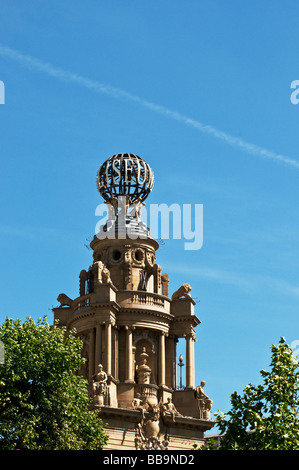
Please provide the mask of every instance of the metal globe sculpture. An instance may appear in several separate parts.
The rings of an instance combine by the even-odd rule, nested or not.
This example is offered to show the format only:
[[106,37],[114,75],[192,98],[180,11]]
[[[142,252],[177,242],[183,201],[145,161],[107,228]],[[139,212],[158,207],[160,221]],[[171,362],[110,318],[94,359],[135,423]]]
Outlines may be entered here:
[[141,158],[135,154],[125,153],[121,153],[112,156],[105,161],[100,167],[97,173],[97,187],[99,192],[107,203],[111,204],[120,197],[126,197],[129,204],[142,203],[147,197],[153,188],[154,178],[153,172],[149,165]]

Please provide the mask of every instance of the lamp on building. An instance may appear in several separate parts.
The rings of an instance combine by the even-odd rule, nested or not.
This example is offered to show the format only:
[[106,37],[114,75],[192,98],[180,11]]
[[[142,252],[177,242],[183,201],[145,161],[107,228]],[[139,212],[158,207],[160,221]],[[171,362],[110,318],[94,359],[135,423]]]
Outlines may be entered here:
[[182,353],[179,357],[179,361],[178,365],[180,368],[180,384],[178,388],[179,390],[183,390],[184,388],[184,387],[182,383],[182,367],[184,366],[183,359]]

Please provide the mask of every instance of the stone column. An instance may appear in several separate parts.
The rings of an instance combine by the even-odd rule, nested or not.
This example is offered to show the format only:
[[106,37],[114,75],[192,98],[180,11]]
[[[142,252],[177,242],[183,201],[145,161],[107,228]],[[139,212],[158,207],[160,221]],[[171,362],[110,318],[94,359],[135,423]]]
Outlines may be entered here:
[[94,375],[95,371],[95,329],[93,328],[91,328],[89,332],[89,382],[92,382],[92,376]]
[[176,384],[175,377],[176,369],[175,365],[176,361],[175,348],[175,336],[173,335],[168,335],[165,339],[165,355],[166,355],[165,359],[166,363],[165,370],[165,382],[166,386],[175,389],[176,387],[175,382]]
[[125,327],[126,331],[126,377],[125,382],[132,383],[134,382],[133,373],[133,350],[132,329],[131,329],[127,326]]
[[166,334],[162,333],[161,334],[159,337],[159,386],[165,386],[165,335]]
[[[176,389],[176,346],[177,338],[173,335],[172,334],[168,340],[169,344],[169,358],[170,378],[170,384],[169,384],[171,388]],[[168,361],[167,364],[168,366]]]
[[119,363],[118,350],[118,329],[119,328],[115,327],[113,329],[113,343],[114,353],[113,360],[114,358],[113,370],[113,374],[114,378],[118,380],[118,367]]
[[102,364],[102,325],[99,323],[97,323],[96,328],[96,335],[95,354],[95,373],[97,372],[97,368],[99,364]]
[[111,363],[112,365],[111,356],[112,356],[111,352],[111,343],[112,345],[111,336],[111,330],[112,326],[110,321],[108,319],[105,324],[105,343],[106,349],[105,347],[106,359],[106,372],[109,377],[111,374]]
[[194,335],[190,333],[186,337],[186,388],[193,389],[195,388],[195,384],[194,363]]

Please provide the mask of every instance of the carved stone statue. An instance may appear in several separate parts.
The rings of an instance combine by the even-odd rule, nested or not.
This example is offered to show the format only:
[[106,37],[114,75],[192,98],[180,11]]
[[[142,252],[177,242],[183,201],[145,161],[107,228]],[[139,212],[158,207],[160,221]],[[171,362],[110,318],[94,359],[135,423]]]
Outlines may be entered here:
[[102,282],[107,284],[112,283],[110,276],[110,272],[109,269],[105,266],[103,266],[102,273]]
[[210,420],[210,411],[212,407],[213,401],[206,395],[204,391],[204,387],[206,383],[205,381],[201,381],[200,385],[196,387],[195,396],[199,403],[200,417],[202,419]]
[[151,373],[151,369],[147,364],[147,358],[150,356],[146,353],[146,349],[144,346],[142,352],[139,356],[140,357],[142,362],[141,365],[139,365],[137,369],[138,381],[139,384],[149,384],[150,382]]
[[103,368],[102,364],[98,364],[98,371],[93,377],[93,388],[94,404],[97,405],[103,405],[107,392],[107,375]]
[[167,403],[162,404],[162,406],[161,407],[164,414],[170,414],[172,417],[173,423],[175,420],[175,416],[183,416],[183,415],[179,413],[172,402],[170,397],[167,398]]
[[57,301],[60,302],[61,305],[59,306],[71,306],[73,300],[68,297],[68,296],[63,293],[62,293],[57,297]]
[[178,299],[182,297],[189,298],[191,298],[191,293],[190,295],[191,287],[190,285],[186,283],[187,284],[183,284],[178,290],[174,292],[172,296],[172,300]]
[[93,270],[94,269],[97,282],[97,284],[101,284],[103,283],[105,284],[112,283],[110,276],[110,272],[108,268],[104,265],[102,261],[96,261],[93,266]]

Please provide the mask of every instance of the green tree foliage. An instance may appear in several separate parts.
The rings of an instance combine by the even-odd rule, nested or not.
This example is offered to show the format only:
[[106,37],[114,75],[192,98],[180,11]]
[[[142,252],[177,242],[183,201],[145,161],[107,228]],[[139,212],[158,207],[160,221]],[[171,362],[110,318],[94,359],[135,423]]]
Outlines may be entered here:
[[0,326],[0,340],[4,343],[5,351],[5,359],[4,364],[0,366],[0,449],[39,450],[78,450],[101,449],[108,439],[102,422],[98,415],[98,411],[90,409],[90,402],[87,391],[87,382],[81,377],[73,373],[79,369],[83,361],[81,357],[82,342],[71,332],[67,333],[65,328],[59,328],[56,324],[50,327],[46,318],[40,319],[35,323],[33,319],[28,317],[25,322],[8,319]]
[[271,346],[272,353],[270,373],[264,369],[260,371],[264,384],[257,386],[247,384],[242,396],[235,392],[231,395],[231,409],[227,414],[221,413],[216,413],[216,421],[222,435],[220,449],[227,450],[299,450],[299,423],[298,419],[299,403],[298,391],[299,383],[298,361],[289,345],[287,345],[285,339],[281,338],[279,344]]

